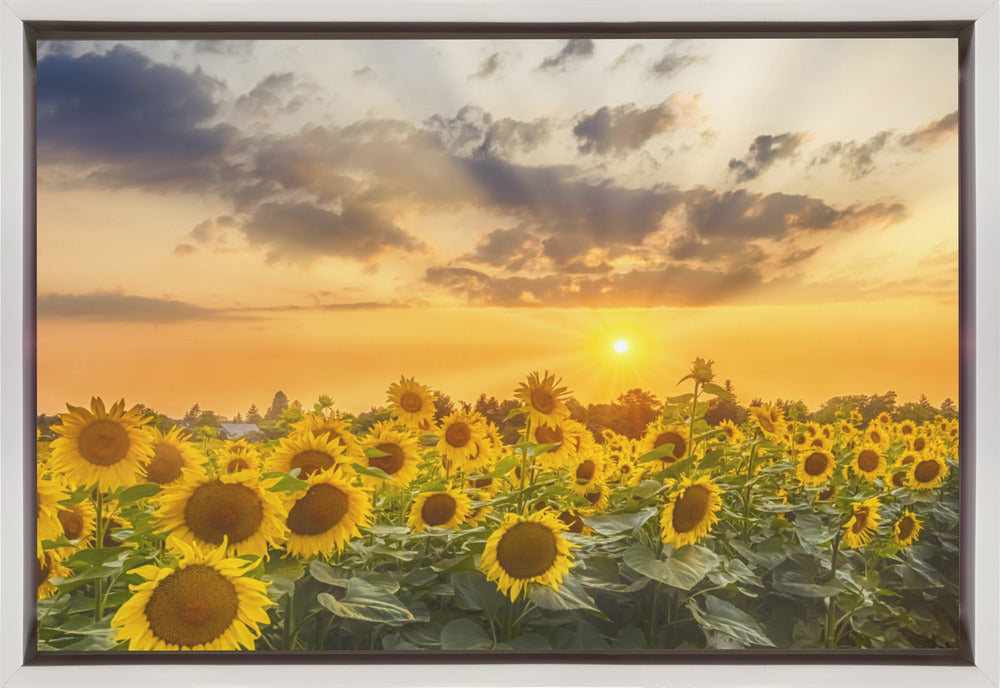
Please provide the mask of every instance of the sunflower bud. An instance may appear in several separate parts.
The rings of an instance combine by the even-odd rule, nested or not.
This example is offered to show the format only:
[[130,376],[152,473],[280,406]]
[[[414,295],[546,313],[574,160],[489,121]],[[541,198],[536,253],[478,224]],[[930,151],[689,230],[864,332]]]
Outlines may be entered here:
[[702,359],[698,356],[693,363],[690,373],[690,377],[700,383],[704,384],[712,381],[714,377],[714,371],[711,369],[715,361]]

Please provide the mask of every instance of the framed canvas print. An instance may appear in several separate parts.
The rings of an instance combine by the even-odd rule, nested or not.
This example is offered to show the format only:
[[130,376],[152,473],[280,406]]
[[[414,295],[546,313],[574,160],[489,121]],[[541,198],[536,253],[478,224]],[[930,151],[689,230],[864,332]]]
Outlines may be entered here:
[[247,15],[170,15],[170,8],[87,17],[44,4],[5,15],[4,93],[25,92],[19,107],[4,106],[4,378],[4,408],[5,496],[26,522],[4,525],[4,600],[23,594],[16,614],[4,614],[5,680],[29,686],[84,662],[132,681],[159,681],[157,663],[211,681],[238,663],[260,664],[240,682],[272,682],[284,669],[320,683],[337,664],[359,681],[461,684],[474,661],[504,667],[490,682],[597,683],[662,683],[666,674],[748,686],[763,677],[737,665],[769,663],[768,681],[781,683],[824,662],[822,681],[898,679],[996,685],[996,524],[983,485],[995,484],[996,402],[996,204],[981,191],[996,183],[996,93],[980,83],[997,78],[996,3],[915,6],[916,16],[828,16],[823,4],[785,11],[785,24],[753,24],[761,7],[723,5],[731,15],[649,5],[637,17],[594,5],[582,17],[525,8],[411,6],[390,25],[355,5],[269,26],[273,9],[247,2]]

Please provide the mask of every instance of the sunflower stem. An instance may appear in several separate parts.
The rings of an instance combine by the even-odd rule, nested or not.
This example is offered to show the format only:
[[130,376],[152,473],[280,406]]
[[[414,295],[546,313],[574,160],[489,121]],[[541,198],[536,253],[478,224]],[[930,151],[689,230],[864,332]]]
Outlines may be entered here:
[[694,395],[692,399],[691,415],[689,421],[689,435],[687,445],[687,453],[686,458],[692,457],[693,449],[693,431],[695,419],[700,382],[696,378],[695,382]]
[[[834,594],[828,598],[827,605],[827,617],[825,629],[825,645],[827,649],[833,649],[836,644],[834,632],[836,609],[836,600]],[[837,560],[839,552],[839,547],[843,530],[839,526],[834,540],[831,561],[830,582],[836,581]]]
[[293,586],[293,591],[285,597],[285,604],[282,633],[282,649],[287,650],[292,650],[292,636],[293,624],[292,617],[294,601],[294,592],[295,588]]
[[743,523],[745,536],[749,534],[750,524],[751,499],[753,471],[755,461],[758,447],[759,435],[759,429],[754,434],[754,443],[751,449],[748,465],[747,478],[747,482],[744,489],[744,521]]
[[531,425],[530,418],[527,418],[525,426],[524,445],[522,448],[522,458],[520,476],[519,505],[519,513],[524,514],[526,506],[525,483],[527,475],[528,451],[527,442],[529,442]]
[[[95,500],[95,547],[99,548],[103,546],[104,535],[103,510],[103,494],[98,483],[97,490],[97,494]],[[99,621],[103,616],[104,607],[103,580],[98,578],[95,582],[95,621]]]

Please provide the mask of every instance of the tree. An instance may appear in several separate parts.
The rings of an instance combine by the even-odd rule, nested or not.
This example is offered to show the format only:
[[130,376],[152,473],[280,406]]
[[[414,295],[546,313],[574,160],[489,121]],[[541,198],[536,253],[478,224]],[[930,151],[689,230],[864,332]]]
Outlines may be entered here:
[[262,418],[257,407],[255,403],[252,403],[247,413],[246,420],[247,423],[257,424],[259,425],[262,420]]
[[439,422],[445,417],[451,414],[454,409],[454,404],[449,396],[439,390],[435,390],[432,392],[436,398],[434,403],[435,409],[435,420]]
[[662,406],[656,396],[639,388],[633,388],[620,395],[614,404],[619,410],[615,425],[612,429],[621,434],[633,439],[637,439],[643,435],[647,426],[660,414]]
[[237,413],[237,414],[233,420],[234,423],[240,424],[244,423],[243,417],[241,413]]
[[288,397],[280,390],[275,393],[270,407],[264,417],[265,420],[276,421],[281,419],[283,411],[288,407]]
[[217,414],[210,410],[206,410],[201,413],[196,422],[195,425],[199,427],[203,427],[218,428],[220,424],[220,419]]
[[183,418],[184,423],[190,426],[195,424],[201,415],[201,411],[199,403],[195,403]]
[[942,403],[940,407],[940,412],[943,417],[950,419],[957,418],[958,416],[958,409],[953,400],[947,397]]

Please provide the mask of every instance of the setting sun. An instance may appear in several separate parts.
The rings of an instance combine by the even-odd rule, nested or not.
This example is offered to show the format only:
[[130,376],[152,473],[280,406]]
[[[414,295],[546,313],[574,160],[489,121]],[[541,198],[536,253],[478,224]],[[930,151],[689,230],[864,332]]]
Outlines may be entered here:
[[629,345],[627,341],[622,339],[618,339],[614,344],[614,349],[617,353],[621,354],[625,353],[628,349]]

